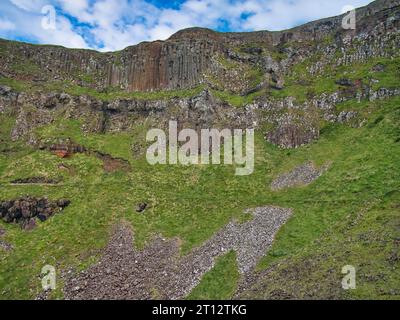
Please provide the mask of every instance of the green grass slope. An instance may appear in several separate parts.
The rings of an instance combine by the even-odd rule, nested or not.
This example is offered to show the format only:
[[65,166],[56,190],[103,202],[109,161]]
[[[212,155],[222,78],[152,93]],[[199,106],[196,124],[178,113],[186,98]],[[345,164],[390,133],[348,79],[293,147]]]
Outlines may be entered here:
[[[129,161],[131,168],[129,172],[105,173],[101,161],[94,156],[79,154],[67,159],[61,159],[45,151],[33,150],[9,140],[13,119],[5,114],[0,115],[2,147],[0,154],[0,199],[4,200],[26,195],[47,196],[51,199],[67,198],[72,201],[70,206],[30,232],[24,232],[17,226],[0,222],[0,226],[6,230],[4,240],[15,246],[13,251],[2,251],[0,258],[0,298],[34,298],[40,291],[40,269],[47,264],[56,266],[59,286],[52,298],[62,298],[62,284],[61,271],[71,267],[82,269],[97,260],[100,250],[106,244],[111,226],[123,219],[131,222],[135,233],[135,246],[142,247],[156,234],[162,233],[166,237],[179,237],[182,241],[182,255],[201,244],[232,219],[243,221],[249,217],[242,211],[247,208],[270,205],[294,208],[294,216],[280,231],[272,248],[259,265],[259,270],[268,270],[268,274],[242,295],[251,298],[292,297],[399,298],[399,285],[398,250],[400,235],[400,145],[400,98],[393,98],[389,100],[342,106],[347,109],[356,109],[368,120],[361,129],[337,124],[324,124],[319,142],[294,150],[282,150],[265,142],[260,132],[256,137],[256,165],[254,174],[247,177],[236,177],[232,166],[151,166],[142,158],[134,158],[131,153],[131,145],[143,128],[124,134],[83,135],[77,122],[61,120],[57,124],[38,129],[40,137],[68,136],[90,148],[106,152]],[[233,294],[239,280],[232,256],[222,258],[192,293],[191,298],[227,298]],[[268,186],[276,176],[310,160],[321,166],[329,161],[333,164],[326,174],[310,186],[272,192]],[[52,177],[61,176],[64,180],[58,186],[10,185],[11,180],[38,175]],[[348,264],[354,265],[358,271],[356,291],[344,292],[341,288],[341,267]],[[150,208],[140,215],[135,212],[136,204],[144,201],[150,203]],[[58,169],[61,162],[69,167],[69,171]]]

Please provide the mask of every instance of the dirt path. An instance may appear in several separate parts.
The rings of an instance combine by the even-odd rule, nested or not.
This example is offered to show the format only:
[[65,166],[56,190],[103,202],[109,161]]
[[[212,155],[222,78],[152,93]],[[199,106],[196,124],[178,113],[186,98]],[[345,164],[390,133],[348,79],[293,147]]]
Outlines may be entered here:
[[142,251],[135,250],[133,246],[133,232],[128,224],[120,224],[115,230],[106,248],[100,261],[78,275],[66,276],[64,291],[66,299],[181,299],[188,295],[194,287],[198,285],[203,275],[214,267],[216,258],[234,249],[237,253],[239,271],[243,274],[251,272],[259,260],[266,252],[272,243],[276,233],[292,214],[292,210],[273,207],[252,209],[253,216],[252,220],[242,224],[231,222],[200,247],[196,248],[186,256],[180,257],[179,239],[166,240],[161,238],[156,239]]

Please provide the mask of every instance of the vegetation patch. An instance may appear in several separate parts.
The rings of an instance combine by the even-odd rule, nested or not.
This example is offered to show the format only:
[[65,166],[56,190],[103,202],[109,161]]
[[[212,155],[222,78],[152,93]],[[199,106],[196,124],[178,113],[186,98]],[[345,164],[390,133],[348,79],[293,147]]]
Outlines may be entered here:
[[[87,265],[87,259],[82,258],[85,253],[104,247],[109,235],[109,228],[122,218],[131,223],[135,231],[135,245],[141,248],[156,234],[162,233],[167,238],[179,237],[182,241],[182,253],[186,253],[210,238],[233,218],[240,220],[247,219],[244,209],[269,204],[293,209],[294,215],[279,232],[273,245],[259,267],[265,269],[279,263],[284,266],[288,257],[298,256],[299,262],[313,246],[324,242],[329,233],[335,232],[337,223],[345,225],[351,224],[356,214],[362,210],[367,202],[383,198],[389,193],[399,189],[398,163],[399,153],[400,122],[399,97],[387,100],[358,105],[360,111],[366,110],[367,122],[362,128],[353,128],[337,124],[326,124],[319,140],[313,144],[294,150],[282,150],[266,142],[260,132],[255,135],[256,154],[255,171],[251,177],[235,177],[233,168],[224,166],[149,166],[144,158],[133,159],[130,146],[134,140],[134,133],[118,134],[93,134],[85,135],[81,132],[79,123],[72,121],[57,123],[45,127],[40,130],[41,137],[50,137],[63,132],[84,146],[105,152],[113,156],[129,159],[134,168],[128,172],[105,173],[102,161],[94,155],[78,154],[71,158],[61,159],[45,152],[24,150],[16,152],[12,158],[0,155],[0,183],[4,184],[19,177],[25,177],[33,171],[56,177],[61,174],[64,180],[61,186],[10,185],[0,189],[1,199],[12,199],[24,194],[30,194],[39,197],[46,195],[51,199],[67,198],[73,200],[62,215],[57,215],[30,233],[23,233],[7,224],[2,225],[7,231],[7,241],[15,247],[13,253],[5,260],[0,261],[1,269],[10,271],[0,274],[0,282],[4,290],[3,297],[33,297],[40,286],[33,275],[39,273],[42,265],[36,257],[41,256],[48,263],[58,263],[61,267]],[[312,185],[272,193],[268,186],[279,173],[288,171],[308,161],[313,161],[318,167],[332,160],[332,167]],[[135,214],[135,205],[144,201],[152,204],[143,214]],[[378,288],[374,291],[372,281],[367,292],[359,292],[360,296],[381,297]],[[325,255],[332,256],[337,248],[333,240],[324,247]],[[385,268],[386,257],[377,254],[376,265]],[[11,147],[19,148],[10,141],[4,128],[2,139]],[[390,215],[385,218],[388,224],[396,226],[396,221]],[[354,264],[363,262],[357,259],[358,249],[354,244]],[[394,242],[386,242],[388,252],[395,250]],[[305,282],[299,282],[299,289],[308,290]],[[59,169],[59,165],[66,166],[76,173]],[[378,232],[377,224],[371,224],[371,232]],[[392,285],[383,283],[380,287],[388,290]],[[398,193],[392,193],[392,203],[397,197]],[[365,257],[371,251],[366,246]],[[348,236],[355,235],[350,229]],[[28,286],[33,291],[25,291]],[[74,236],[69,235],[73,228]]]
[[238,270],[236,259],[236,255],[234,251],[231,251],[217,260],[214,268],[204,275],[199,285],[195,288],[193,290],[187,298],[189,300],[224,300],[231,299],[236,289],[240,276]]
[[231,105],[231,106],[239,108],[251,103],[257,98],[260,97],[266,93],[262,90],[246,95],[241,95],[233,94],[229,92],[225,91],[222,91],[212,90],[212,94],[217,98],[224,102],[225,102]]

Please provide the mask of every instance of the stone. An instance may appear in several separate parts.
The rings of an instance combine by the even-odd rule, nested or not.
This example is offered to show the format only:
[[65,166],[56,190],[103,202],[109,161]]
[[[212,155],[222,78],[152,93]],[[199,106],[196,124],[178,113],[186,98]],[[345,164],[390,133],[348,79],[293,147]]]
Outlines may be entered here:
[[380,63],[379,63],[377,64],[374,66],[373,65],[372,71],[375,72],[381,72],[385,71],[386,68],[384,67],[386,66]]
[[288,149],[296,148],[309,143],[319,138],[319,129],[317,123],[313,120],[308,120],[304,118],[299,118],[288,114],[286,114],[282,117],[277,119],[275,123],[276,127],[268,132],[267,131],[266,139],[270,142],[283,148]]
[[39,213],[41,214],[37,215],[37,218],[42,222],[46,221],[48,218],[47,214],[43,213]]
[[53,179],[45,177],[43,177],[37,176],[39,177],[34,177],[22,178],[11,181],[12,184],[48,184],[50,185],[59,183],[61,179]]
[[146,203],[139,203],[136,207],[136,209],[135,207],[136,212],[141,213],[147,208],[148,204]]
[[350,87],[354,86],[354,82],[352,80],[344,78],[341,79],[337,80],[336,79],[335,83],[341,86]]
[[[398,29],[398,14],[396,10],[390,10],[397,2],[382,0],[357,10],[358,25],[355,34],[344,33],[340,22],[342,17],[334,17],[308,23],[290,30],[275,32],[266,31],[247,33],[219,33],[205,28],[189,28],[178,32],[165,41],[147,42],[128,47],[120,52],[103,54],[91,51],[73,50],[55,46],[36,46],[20,43],[0,58],[0,74],[10,77],[15,76],[15,71],[10,67],[15,60],[31,61],[40,71],[28,77],[33,81],[66,80],[78,85],[94,88],[99,91],[104,91],[109,87],[117,87],[129,91],[149,91],[192,88],[203,83],[215,54],[226,56],[233,60],[262,67],[265,72],[285,70],[299,60],[312,54],[309,47],[301,44],[334,36],[338,40],[325,48],[319,48],[323,55],[320,61],[311,67],[314,73],[324,67],[324,58],[332,58],[339,49],[345,52],[344,57],[335,58],[335,62],[343,64],[359,60],[364,60],[372,55],[383,54],[385,49],[394,47],[390,38]],[[50,106],[57,109],[59,104],[69,103],[73,98],[64,93],[50,96]],[[268,52],[269,47],[276,49],[281,58],[272,57]],[[87,74],[92,79],[84,81],[76,75]],[[0,45],[5,46],[7,40],[2,40]],[[359,40],[360,45],[355,47],[355,40]],[[240,49],[233,51],[232,45]],[[267,46],[258,45],[262,43]]]
[[0,95],[2,96],[7,95],[12,92],[12,88],[8,86],[2,85],[0,85]]
[[343,111],[338,115],[337,122],[342,123],[346,123],[350,121],[358,116],[358,113],[353,111]]
[[36,222],[36,220],[32,218],[28,220],[26,220],[26,221],[22,223],[21,227],[26,231],[30,231],[37,227]]
[[10,251],[13,250],[13,246],[7,242],[4,241],[0,239],[0,249],[2,249],[6,251]]
[[71,201],[67,199],[62,199],[57,201],[57,205],[62,208],[64,208],[70,205]]
[[[235,250],[237,254],[238,271],[242,275],[250,274],[270,248],[277,232],[294,213],[291,209],[272,207],[250,208],[246,213],[252,214],[252,219],[243,223],[232,221],[218,231],[200,246],[195,248],[189,253],[182,255],[179,239],[162,239],[158,237],[149,242],[143,250],[139,250],[132,246],[134,235],[129,224],[124,223],[115,227],[110,240],[102,253],[100,261],[90,266],[87,271],[65,277],[64,294],[67,299],[76,299],[83,300],[96,298],[109,299],[146,300],[154,298],[154,289],[160,294],[159,298],[175,300],[185,298],[200,282],[204,275],[214,267],[218,258],[231,250]],[[82,290],[74,290],[78,285]]]

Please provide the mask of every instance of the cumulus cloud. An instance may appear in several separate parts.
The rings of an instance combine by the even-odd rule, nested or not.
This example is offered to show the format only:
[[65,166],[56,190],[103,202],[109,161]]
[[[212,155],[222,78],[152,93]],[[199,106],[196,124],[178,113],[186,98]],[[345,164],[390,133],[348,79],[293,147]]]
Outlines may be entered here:
[[47,3],[46,1],[42,0],[10,0],[11,3],[17,7],[23,10],[31,12],[40,12],[42,7],[46,5]]
[[[0,36],[11,38],[26,38],[39,43],[50,43],[64,45],[68,47],[91,48],[103,51],[119,50],[142,41],[164,40],[180,29],[197,26],[218,30],[241,31],[268,30],[272,31],[286,29],[308,21],[340,14],[344,6],[349,5],[357,7],[368,4],[372,0],[323,0],[319,1],[305,0],[181,0],[178,5],[169,5],[165,1],[162,6],[157,6],[155,1],[143,0],[2,0],[0,4]],[[57,19],[56,30],[44,30],[40,27],[42,17],[41,8],[49,3],[57,9]]]
[[12,21],[13,27],[11,31],[0,28],[0,36],[11,39],[21,39],[32,42],[38,43],[60,45],[72,48],[90,48],[82,36],[77,32],[69,19],[61,15],[56,15],[55,30],[43,28],[42,23],[43,19],[47,19],[42,15],[42,8],[46,5],[46,1],[18,0],[10,0],[10,2],[4,1],[0,1],[0,21],[6,19]]
[[8,20],[4,19],[1,19],[0,17],[0,30],[8,31],[10,30],[14,30],[16,28],[15,24]]
[[287,29],[299,24],[327,17],[341,14],[343,7],[347,6],[350,4],[355,7],[359,7],[369,3],[372,1],[358,0],[351,1],[347,0],[325,1],[297,0],[298,1],[284,0],[273,0],[268,2],[268,6],[260,7],[260,10],[254,11],[252,15],[243,23],[243,29],[248,30],[254,30],[267,29],[273,31],[275,31]]

